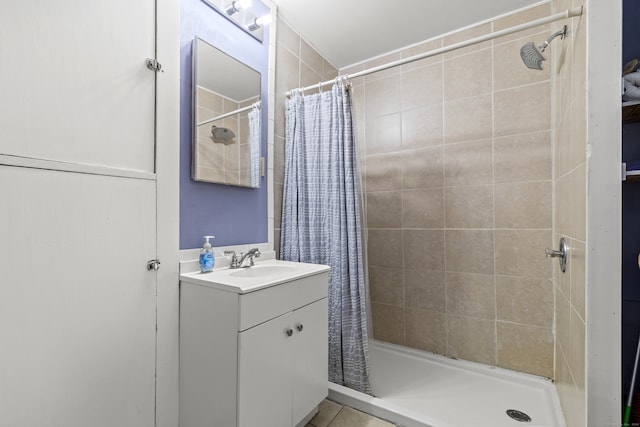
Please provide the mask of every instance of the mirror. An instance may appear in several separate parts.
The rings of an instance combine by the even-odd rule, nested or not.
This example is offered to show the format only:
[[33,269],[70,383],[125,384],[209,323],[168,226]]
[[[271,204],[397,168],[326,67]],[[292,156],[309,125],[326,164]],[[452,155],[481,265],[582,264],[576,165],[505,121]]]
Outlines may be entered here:
[[193,43],[193,123],[192,180],[256,188],[260,188],[261,164],[261,96],[260,73],[221,51],[200,38],[196,37]]

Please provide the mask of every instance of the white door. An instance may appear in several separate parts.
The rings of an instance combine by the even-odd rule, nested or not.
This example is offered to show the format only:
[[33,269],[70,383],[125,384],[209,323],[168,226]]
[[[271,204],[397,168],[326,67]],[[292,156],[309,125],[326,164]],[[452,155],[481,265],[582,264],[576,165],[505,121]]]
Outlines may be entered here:
[[292,397],[292,381],[293,371],[292,360],[294,343],[292,314],[291,312],[239,333],[238,346],[238,427],[285,427],[291,425]]
[[294,325],[295,347],[293,364],[294,368],[293,383],[293,424],[295,425],[311,412],[328,394],[328,314],[327,297],[294,311]]
[[146,271],[146,261],[156,257],[156,184],[154,172],[154,117],[155,75],[145,67],[145,58],[155,56],[154,0],[94,2],[63,0],[54,2],[5,2],[0,8],[0,221],[0,425],[62,427],[153,427],[155,412],[156,273]]

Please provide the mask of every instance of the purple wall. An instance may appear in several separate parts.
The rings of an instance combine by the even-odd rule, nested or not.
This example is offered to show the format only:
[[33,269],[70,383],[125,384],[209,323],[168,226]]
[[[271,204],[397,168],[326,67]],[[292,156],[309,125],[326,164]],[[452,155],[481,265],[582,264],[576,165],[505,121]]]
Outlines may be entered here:
[[[262,177],[259,189],[245,188],[191,181],[192,113],[191,109],[192,85],[192,41],[196,35],[206,41],[261,73],[262,117],[262,156],[267,157],[267,105],[269,34],[267,30],[262,43],[247,34],[200,0],[181,0],[180,103],[180,250],[201,247],[203,242],[202,235],[215,235],[214,246],[222,246],[266,242],[268,237],[267,188],[266,177]],[[258,16],[268,12],[268,7],[255,0],[252,8]]]

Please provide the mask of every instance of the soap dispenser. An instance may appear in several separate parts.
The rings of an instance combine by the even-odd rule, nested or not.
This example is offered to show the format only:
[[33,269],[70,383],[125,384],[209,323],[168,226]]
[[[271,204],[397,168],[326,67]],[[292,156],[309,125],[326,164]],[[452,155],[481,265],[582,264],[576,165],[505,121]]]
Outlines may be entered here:
[[199,260],[200,267],[201,273],[208,273],[213,271],[214,266],[215,262],[215,258],[213,250],[211,245],[208,239],[212,239],[216,236],[204,236],[205,243],[200,253]]

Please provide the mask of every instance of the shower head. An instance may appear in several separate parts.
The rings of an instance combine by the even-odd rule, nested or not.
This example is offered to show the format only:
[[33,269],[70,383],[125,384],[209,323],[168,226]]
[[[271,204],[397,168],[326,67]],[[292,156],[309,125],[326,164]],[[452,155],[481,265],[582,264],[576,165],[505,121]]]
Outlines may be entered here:
[[528,68],[536,70],[543,70],[542,63],[545,59],[542,54],[549,45],[552,40],[560,36],[562,40],[566,36],[567,30],[566,24],[563,29],[553,34],[540,45],[537,48],[534,43],[530,42],[521,47],[520,52],[521,57],[524,63]]
[[232,143],[235,137],[235,133],[227,128],[218,127],[213,125],[211,129],[212,138],[214,142],[218,143],[222,143],[226,145]]

